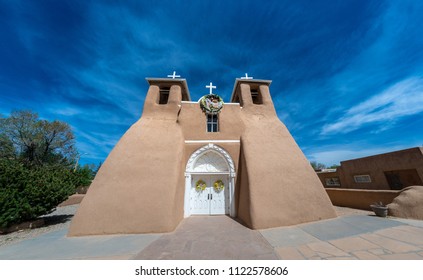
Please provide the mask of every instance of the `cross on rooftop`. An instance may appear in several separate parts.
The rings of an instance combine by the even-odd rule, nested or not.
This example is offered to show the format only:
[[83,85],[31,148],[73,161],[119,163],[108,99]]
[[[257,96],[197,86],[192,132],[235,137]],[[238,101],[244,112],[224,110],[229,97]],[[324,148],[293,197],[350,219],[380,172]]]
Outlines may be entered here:
[[174,70],[172,75],[168,75],[166,76],[173,79],[181,77],[179,76],[181,75],[176,75],[176,70],[175,72]]
[[253,79],[253,77],[249,77],[247,72],[246,74],[245,72],[245,77],[241,77],[241,79]]
[[217,88],[216,87],[215,85],[214,87],[211,81],[210,84],[205,87],[210,89],[210,90],[209,94],[213,94],[212,90]]

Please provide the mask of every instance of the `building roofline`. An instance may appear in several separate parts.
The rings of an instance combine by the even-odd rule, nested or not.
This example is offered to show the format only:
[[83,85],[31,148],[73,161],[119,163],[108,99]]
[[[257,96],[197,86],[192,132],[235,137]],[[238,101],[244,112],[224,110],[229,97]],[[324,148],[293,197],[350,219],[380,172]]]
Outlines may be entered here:
[[[190,93],[188,87],[186,80],[187,79],[180,79],[174,78],[176,79],[170,78],[146,78],[146,79],[149,84],[149,85],[162,84],[167,84],[171,85],[173,84],[177,84],[181,85],[182,89],[182,100],[185,101],[191,101]],[[184,92],[185,94],[185,99],[184,96]]]
[[325,168],[323,169],[318,170],[320,171],[316,170],[315,169],[316,173],[320,173],[318,174],[322,173],[324,174],[331,173],[336,173],[337,171],[337,169],[336,168],[332,168],[328,169]]
[[343,162],[347,162],[359,160],[373,158],[378,157],[395,154],[396,153],[401,153],[413,150],[420,150],[422,153],[423,155],[423,148],[418,146],[416,147],[415,147],[399,150],[388,152],[378,154],[362,157],[350,159],[348,160],[341,161],[340,160],[341,166]]
[[235,95],[240,83],[248,83],[250,84],[255,83],[260,84],[264,84],[269,86],[273,80],[252,79],[248,79],[236,78],[231,96],[230,101],[230,102],[234,102]]

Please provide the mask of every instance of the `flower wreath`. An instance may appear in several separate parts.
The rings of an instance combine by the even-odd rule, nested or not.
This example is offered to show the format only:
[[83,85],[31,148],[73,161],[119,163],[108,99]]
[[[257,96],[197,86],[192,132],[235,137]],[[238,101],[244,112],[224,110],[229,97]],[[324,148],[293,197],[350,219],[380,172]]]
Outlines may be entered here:
[[195,188],[197,192],[201,192],[205,190],[206,188],[206,183],[202,180],[201,179],[197,181],[196,184]]
[[222,180],[216,180],[218,181],[214,182],[213,186],[215,191],[218,192],[222,191],[224,188],[224,184]]
[[222,108],[224,103],[222,98],[219,95],[215,94],[210,94],[203,96],[200,100],[200,106],[203,111],[208,113],[215,114],[219,113]]

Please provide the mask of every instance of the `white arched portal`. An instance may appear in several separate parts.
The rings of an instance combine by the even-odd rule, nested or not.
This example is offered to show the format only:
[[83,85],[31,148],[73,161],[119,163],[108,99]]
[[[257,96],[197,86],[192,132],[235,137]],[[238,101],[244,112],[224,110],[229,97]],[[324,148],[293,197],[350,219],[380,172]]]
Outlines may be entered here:
[[[192,214],[201,214],[205,215],[216,214],[228,214],[232,217],[236,217],[234,196],[235,176],[235,167],[231,156],[222,148],[211,143],[195,151],[190,157],[186,166],[185,179],[185,190],[184,213],[184,217],[188,217]],[[195,185],[200,180],[205,181],[207,188],[203,191],[199,191],[195,189]],[[222,180],[225,188],[221,191],[217,191],[213,188],[214,182]]]

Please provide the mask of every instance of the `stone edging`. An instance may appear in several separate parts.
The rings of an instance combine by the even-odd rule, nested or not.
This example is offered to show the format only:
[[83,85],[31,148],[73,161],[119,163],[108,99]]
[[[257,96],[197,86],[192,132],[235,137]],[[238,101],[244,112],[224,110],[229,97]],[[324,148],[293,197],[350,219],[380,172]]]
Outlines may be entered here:
[[0,228],[0,234],[5,234],[21,230],[28,229],[38,228],[44,226],[45,222],[43,218],[42,218],[32,221],[24,222],[19,224],[13,225],[7,228]]

